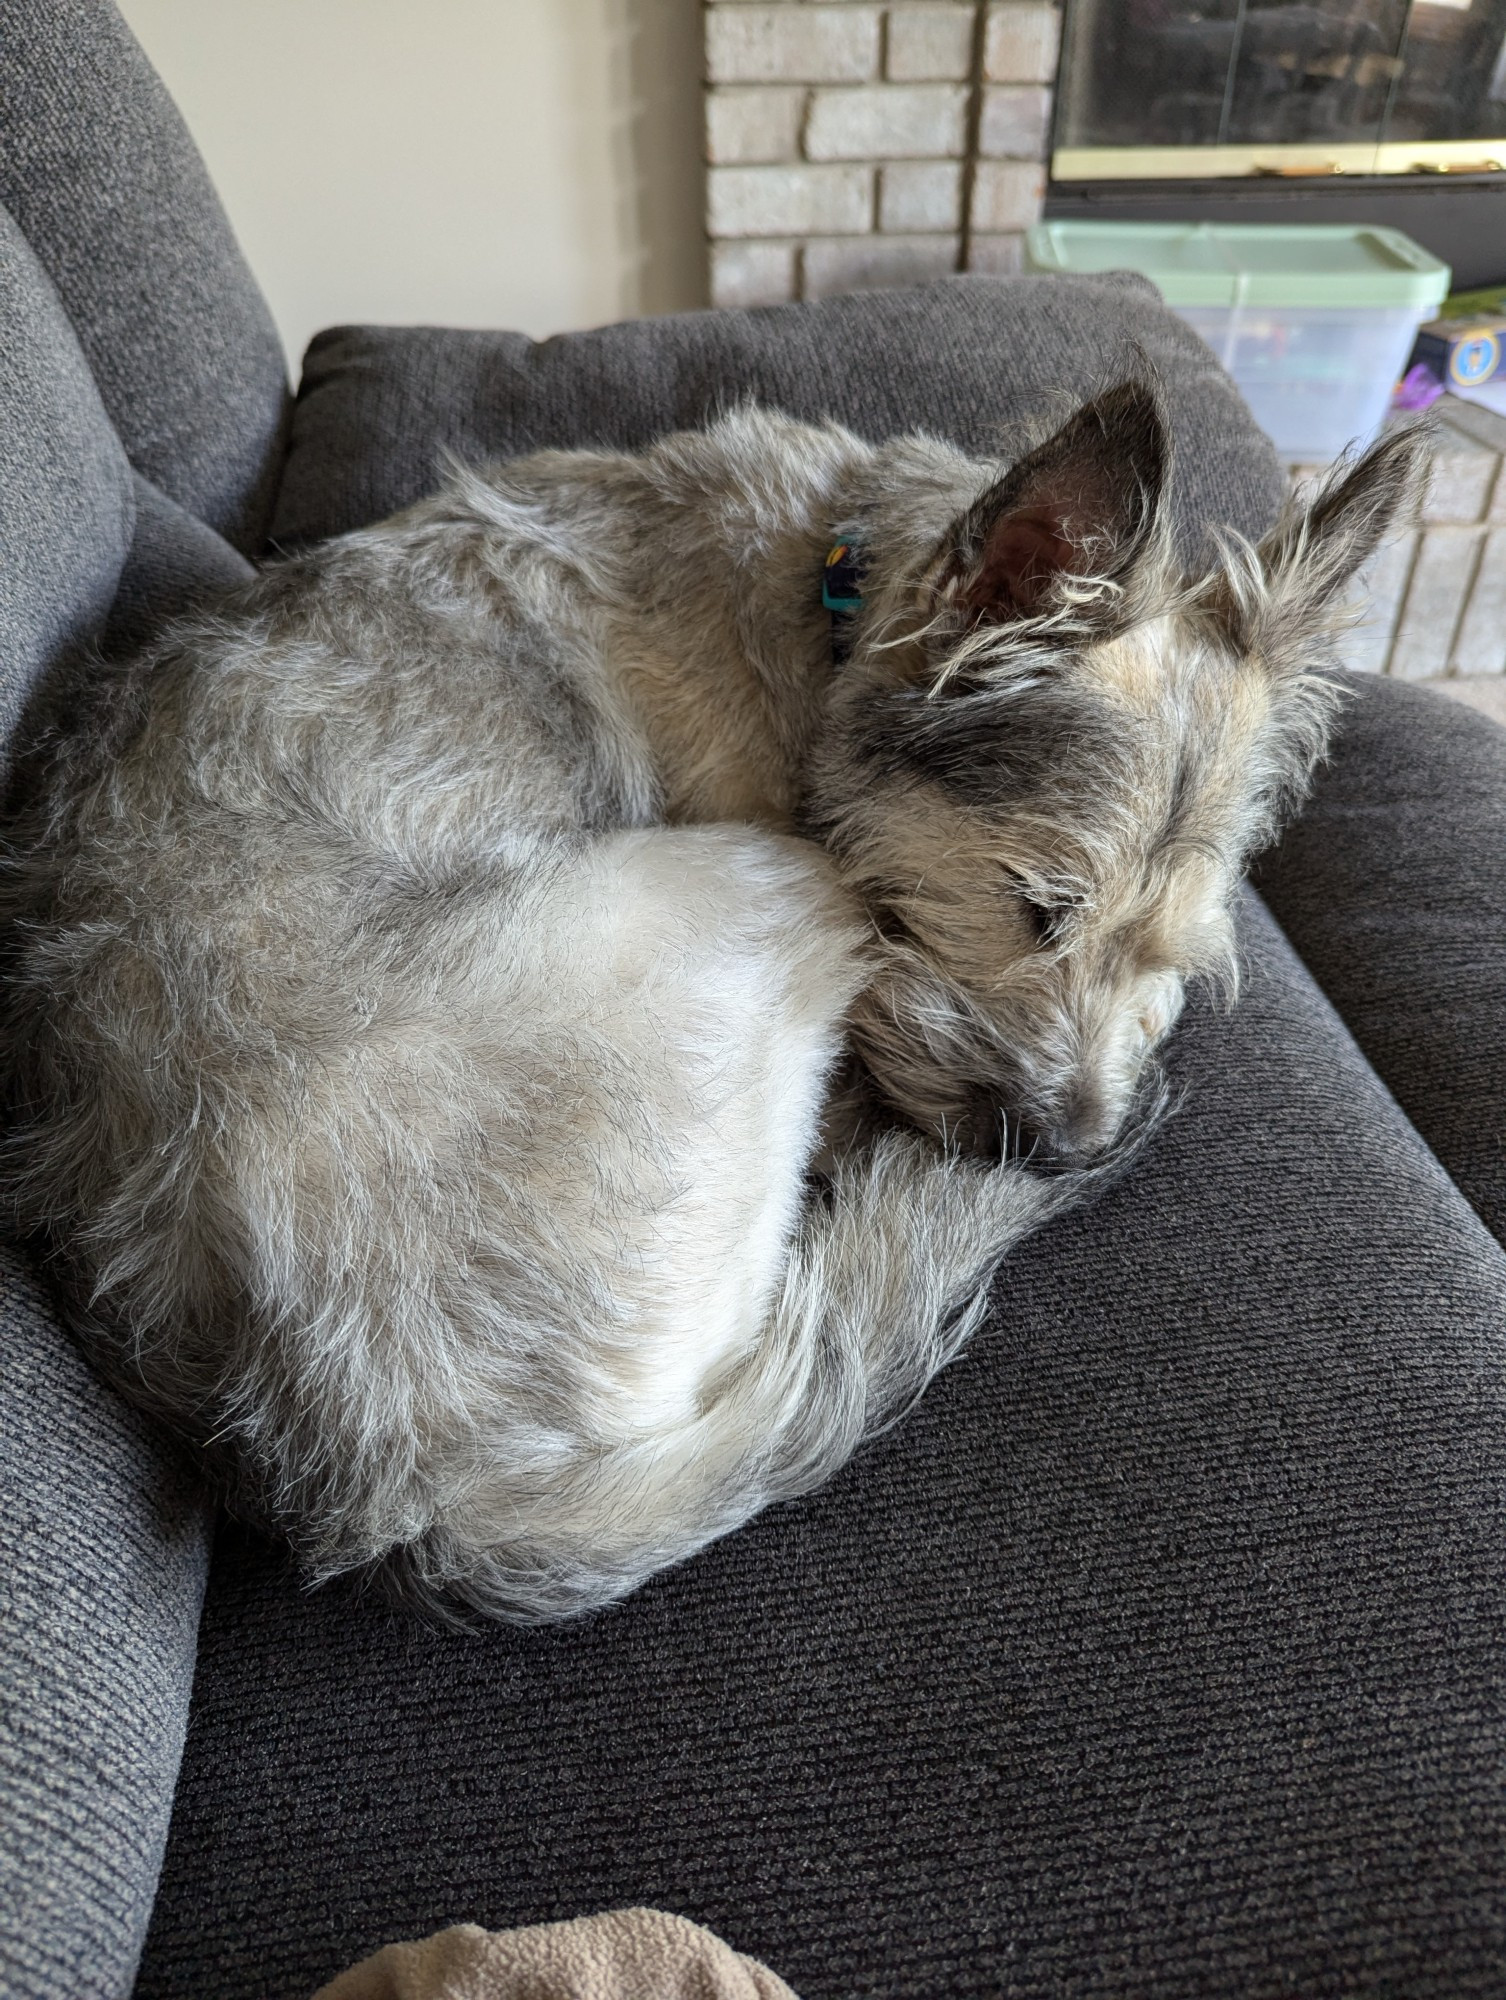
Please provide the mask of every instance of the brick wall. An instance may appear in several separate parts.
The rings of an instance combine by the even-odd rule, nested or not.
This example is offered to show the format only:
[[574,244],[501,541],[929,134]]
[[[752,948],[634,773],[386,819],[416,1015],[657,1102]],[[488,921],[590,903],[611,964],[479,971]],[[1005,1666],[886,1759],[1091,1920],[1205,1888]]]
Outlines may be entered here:
[[1059,35],[1059,12],[1051,0],[904,0],[904,4],[855,4],[853,0],[777,0],[777,5],[713,0],[705,8],[708,196],[712,299],[719,306],[771,303],[929,278],[960,269],[998,271],[1018,268],[1023,231],[1040,210]]

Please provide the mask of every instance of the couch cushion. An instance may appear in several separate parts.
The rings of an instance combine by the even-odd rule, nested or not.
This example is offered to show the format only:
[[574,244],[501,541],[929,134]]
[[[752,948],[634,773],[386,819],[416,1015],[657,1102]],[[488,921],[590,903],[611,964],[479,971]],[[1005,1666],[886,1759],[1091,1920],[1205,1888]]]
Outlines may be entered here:
[[126,561],[137,513],[129,467],[53,287],[13,221],[0,207],[0,551],[0,747],[7,740],[41,675],[101,630]]
[[113,657],[134,651],[149,641],[163,623],[254,577],[253,566],[224,539],[139,474],[133,474],[134,516],[131,544],[103,632],[102,644]]
[[0,551],[0,767],[9,764],[21,739],[73,704],[99,675],[86,653],[97,641],[118,655],[142,644],[165,618],[251,575],[250,564],[216,533],[131,469],[55,289],[10,215],[0,207]]
[[287,389],[280,341],[183,122],[111,0],[0,0],[0,192],[56,286],[132,464],[176,501],[251,553],[262,545],[282,448]]
[[283,546],[365,525],[433,490],[446,448],[472,463],[558,446],[638,447],[669,429],[698,426],[739,399],[753,400],[808,420],[832,418],[875,440],[911,429],[929,430],[985,457],[1001,449],[1012,429],[1056,407],[1064,418],[1082,397],[1148,362],[1168,383],[1171,423],[1180,458],[1173,491],[1185,550],[1195,554],[1211,521],[1257,534],[1267,523],[1283,490],[1274,454],[1210,353],[1143,280],[1122,275],[1096,280],[962,278],[802,306],[687,314],[534,341],[517,334],[394,328],[341,328],[317,336],[308,351],[272,535]]
[[1506,730],[1488,718],[1425,689],[1359,675],[1348,678],[1352,699],[1332,755],[1306,811],[1256,871],[1262,894],[1377,1070],[1494,1234],[1506,1243]]
[[0,552],[0,746],[6,742],[37,680],[66,654],[97,634],[111,605],[130,545],[134,521],[134,498],[129,467],[55,292],[11,217],[0,208]]
[[[0,1826],[0,1992],[32,2000],[124,1995],[129,1990],[155,1887],[186,1717],[211,1517],[198,1486],[160,1441],[84,1365],[11,1246],[0,1244]],[[57,296],[8,214],[0,214],[0,738],[56,700],[88,645],[118,616],[138,632],[163,608],[245,564],[198,522],[177,533],[169,503],[154,501],[131,472]]]
[[807,2000],[910,1995],[1211,2000],[1342,1993],[1444,2000],[1497,1991],[1506,1952],[1506,1719],[1499,1666],[1506,1637],[1506,1259],[1408,1125],[1271,923],[1250,905],[1245,996],[1231,1018],[1194,1005],[1173,1050],[1185,1102],[1121,1186],[1023,1248],[1003,1272],[995,1322],[904,1422],[815,1497],[775,1510],[608,1615],[559,1629],[461,1634],[420,1629],[350,1587],[305,1594],[279,1551],[227,1530],[212,1569],[190,1733],[140,2000],[291,2000],[382,1942],[469,1919],[494,1929],[642,1902],[682,1912],[773,1967]]
[[5,803],[20,829],[27,828],[35,802],[35,781],[47,768],[47,757],[33,754],[58,735],[88,740],[99,730],[110,732],[120,701],[133,705],[134,658],[166,621],[234,588],[256,574],[248,561],[204,523],[184,510],[138,473],[130,473],[131,537],[112,602],[91,644],[64,647],[37,680],[14,725],[10,742]]
[[209,1541],[210,1512],[196,1479],[86,1366],[13,1249],[0,1243],[0,1822],[0,1990],[13,2000],[110,2000],[129,1993],[155,1891],[186,1722]]

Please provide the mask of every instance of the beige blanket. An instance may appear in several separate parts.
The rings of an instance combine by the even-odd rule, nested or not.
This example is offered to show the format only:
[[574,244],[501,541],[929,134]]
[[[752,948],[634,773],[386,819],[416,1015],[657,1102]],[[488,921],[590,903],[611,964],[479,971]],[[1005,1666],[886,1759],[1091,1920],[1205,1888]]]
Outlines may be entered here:
[[641,1907],[494,1934],[473,1925],[456,1926],[415,1942],[391,1944],[321,1988],[313,2000],[797,2000],[789,1987],[763,1965],[736,1952],[710,1932],[679,1916]]

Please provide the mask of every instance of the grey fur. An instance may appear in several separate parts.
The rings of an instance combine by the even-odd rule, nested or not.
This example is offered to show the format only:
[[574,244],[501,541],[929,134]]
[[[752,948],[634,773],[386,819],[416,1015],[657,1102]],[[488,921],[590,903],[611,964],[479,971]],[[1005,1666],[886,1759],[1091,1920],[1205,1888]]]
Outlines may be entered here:
[[[457,469],[434,499],[269,571],[214,614],[182,622],[111,691],[103,720],[53,736],[10,874],[11,1197],[24,1224],[48,1236],[88,1347],[116,1382],[204,1450],[236,1506],[290,1534],[314,1576],[381,1562],[430,1605],[537,1620],[606,1602],[778,1499],[818,1484],[967,1340],[1003,1253],[1084,1188],[1146,1086],[1190,972],[1230,975],[1227,905],[1243,859],[1305,785],[1331,710],[1320,635],[1336,592],[1420,477],[1421,446],[1389,444],[1259,551],[1231,548],[1203,579],[1175,573],[1164,526],[1166,439],[1154,393],[1126,384],[1004,474],[921,437],[880,446],[752,410],[633,455],[548,453],[481,475]],[[851,657],[834,676],[818,581],[838,524],[860,522],[873,570]],[[1001,1154],[1017,1120],[1070,1172],[1046,1177]],[[836,1106],[887,1103],[843,1137]]]

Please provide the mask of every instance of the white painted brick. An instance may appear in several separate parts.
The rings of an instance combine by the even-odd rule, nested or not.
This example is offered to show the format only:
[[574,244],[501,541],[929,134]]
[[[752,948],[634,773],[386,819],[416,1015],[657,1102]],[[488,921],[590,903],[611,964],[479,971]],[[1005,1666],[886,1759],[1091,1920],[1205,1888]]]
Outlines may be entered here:
[[1475,402],[1464,402],[1463,396],[1445,396],[1434,408],[1434,416],[1440,417],[1440,455],[1466,440],[1481,447],[1492,460],[1492,470],[1486,473],[1488,488],[1483,510],[1487,520],[1506,520],[1506,476],[1502,476],[1502,454],[1506,454],[1506,417]]
[[706,16],[707,72],[711,83],[861,83],[878,75],[880,48],[880,9],[876,6],[829,9],[786,4],[773,6],[713,5]]
[[1013,232],[1027,228],[1038,219],[1045,179],[1043,167],[1036,163],[1016,161],[982,161],[976,166],[973,189],[971,226],[978,233]]
[[1390,656],[1388,672],[1411,680],[1444,673],[1451,655],[1453,635],[1472,579],[1483,531],[1470,526],[1436,525],[1424,530]]
[[1444,440],[1451,441],[1460,434],[1471,439],[1485,449],[1497,464],[1486,503],[1486,518],[1495,521],[1506,520],[1506,475],[1502,474],[1501,463],[1506,450],[1506,417],[1479,405],[1448,394],[1435,407],[1435,414],[1442,420]]
[[713,164],[772,163],[799,159],[799,138],[807,94],[803,88],[783,86],[713,87],[706,96],[707,158]]
[[743,307],[780,303],[795,299],[797,289],[796,246],[789,242],[730,241],[713,243],[711,258],[711,304],[722,307]]
[[1450,394],[1446,396],[1435,406],[1434,413],[1450,430],[1457,430],[1471,436],[1498,455],[1506,451],[1506,418],[1482,405]]
[[966,81],[971,71],[974,10],[971,6],[935,4],[890,8],[888,17],[885,72],[890,81]]
[[971,234],[968,242],[967,269],[971,272],[992,275],[1012,275],[1022,270],[1024,255],[1024,234],[1019,232],[987,232]]
[[1056,8],[1039,0],[1004,0],[1004,4],[990,4],[985,32],[984,71],[987,81],[999,83],[1052,83],[1055,77],[1061,20]]
[[982,156],[1037,160],[1044,157],[1051,112],[1052,93],[1042,85],[993,86],[985,90],[979,134],[979,149]]
[[957,232],[961,222],[962,169],[959,162],[904,162],[883,167],[880,174],[879,213],[880,228],[886,232]]
[[861,290],[920,283],[949,274],[956,269],[957,239],[943,236],[875,237],[807,243],[803,257],[805,297],[814,298]]
[[1501,674],[1506,671],[1506,527],[1493,527],[1486,535],[1475,580],[1455,641],[1450,666],[1454,673],[1464,675]]
[[1442,430],[1433,463],[1433,472],[1424,509],[1425,522],[1471,523],[1482,519],[1489,501],[1499,462],[1497,455],[1471,437],[1447,427]]
[[873,218],[873,168],[853,165],[713,167],[708,174],[709,231],[714,238],[860,234],[871,229]]
[[[1399,612],[1406,591],[1419,539],[1414,530],[1387,541],[1356,576],[1350,598],[1362,613],[1353,627],[1339,636],[1343,663],[1357,671],[1385,673]],[[1298,468],[1299,475],[1310,469]]]
[[960,156],[964,148],[967,91],[962,85],[887,85],[845,90],[819,90],[813,95],[805,133],[805,152],[811,160],[890,159]]

